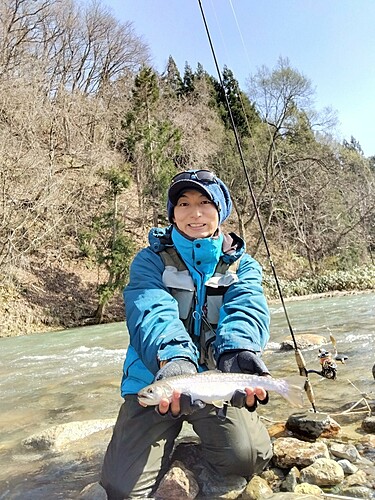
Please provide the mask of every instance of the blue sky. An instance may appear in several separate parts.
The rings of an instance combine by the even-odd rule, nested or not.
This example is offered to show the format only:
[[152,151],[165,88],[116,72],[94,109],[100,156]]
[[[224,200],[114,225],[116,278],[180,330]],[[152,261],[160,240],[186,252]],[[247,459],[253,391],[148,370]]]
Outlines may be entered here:
[[[288,58],[292,67],[310,79],[316,91],[315,108],[319,111],[328,105],[337,111],[339,120],[337,140],[350,139],[352,134],[359,142],[366,156],[375,155],[374,123],[375,117],[375,0],[201,0],[220,67],[226,65],[232,70],[242,89],[246,91],[246,79],[263,65],[271,69],[275,67],[280,56]],[[143,37],[150,47],[155,69],[162,72],[165,68],[169,55],[173,57],[182,73],[187,61],[194,71],[199,61],[211,75],[217,75],[200,11],[198,0],[102,0],[103,4],[109,7],[116,18],[123,21],[131,21],[137,34]]]

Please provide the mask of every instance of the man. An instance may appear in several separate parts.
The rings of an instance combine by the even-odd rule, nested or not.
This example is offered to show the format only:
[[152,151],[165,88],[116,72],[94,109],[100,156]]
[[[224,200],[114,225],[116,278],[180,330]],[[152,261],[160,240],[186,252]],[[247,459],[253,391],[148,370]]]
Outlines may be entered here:
[[261,269],[258,263],[246,253],[244,241],[233,233],[224,235],[220,226],[230,215],[232,204],[227,186],[209,170],[192,170],[175,175],[168,191],[168,217],[171,224],[168,228],[153,228],[149,235],[149,246],[138,253],[131,266],[129,283],[123,292],[130,340],[125,361],[121,390],[124,399],[104,461],[101,482],[110,500],[151,496],[167,469],[174,442],[186,419],[200,438],[203,458],[207,467],[220,477],[233,473],[248,478],[265,467],[272,455],[269,436],[255,411],[257,403],[265,404],[268,400],[267,392],[261,387],[248,388],[244,391],[236,391],[224,415],[218,415],[214,406],[192,401],[190,395],[174,393],[172,401],[162,400],[157,408],[141,406],[137,400],[137,392],[154,380],[182,374],[217,368],[225,372],[241,372],[268,375],[268,370],[259,356],[269,339],[269,312],[261,284]]

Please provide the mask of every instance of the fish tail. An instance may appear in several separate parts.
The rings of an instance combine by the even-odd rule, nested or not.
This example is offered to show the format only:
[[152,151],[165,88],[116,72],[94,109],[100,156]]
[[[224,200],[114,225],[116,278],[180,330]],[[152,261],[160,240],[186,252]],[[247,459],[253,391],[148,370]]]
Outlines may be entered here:
[[288,402],[292,405],[296,407],[302,408],[303,406],[303,390],[300,386],[293,384],[289,384],[286,393],[283,393],[283,395]]

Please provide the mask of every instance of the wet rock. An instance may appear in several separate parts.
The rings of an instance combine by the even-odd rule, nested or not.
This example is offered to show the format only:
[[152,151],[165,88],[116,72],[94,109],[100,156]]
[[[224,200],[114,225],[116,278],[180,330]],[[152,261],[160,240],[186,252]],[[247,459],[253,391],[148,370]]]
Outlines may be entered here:
[[174,499],[178,500],[187,499],[193,499],[199,494],[199,487],[192,472],[185,467],[183,463],[177,461],[172,464],[172,466],[167,473],[162,479],[158,488],[154,495],[154,499]]
[[362,422],[362,429],[370,433],[375,433],[375,416],[368,416],[370,417],[366,417]]
[[247,485],[244,491],[241,496],[241,500],[260,500],[265,499],[273,495],[273,491],[265,480],[258,476],[254,476]]
[[295,435],[309,439],[315,439],[322,435],[323,433],[330,436],[338,434],[341,428],[338,423],[333,420],[328,414],[323,413],[301,412],[297,412],[290,415],[286,423],[286,428]]
[[277,467],[288,468],[295,466],[302,467],[308,466],[318,459],[324,457],[329,459],[329,453],[328,448],[324,442],[314,442],[314,443],[302,441],[291,437],[279,438],[273,443],[273,462]]
[[344,480],[344,474],[343,470],[337,462],[331,459],[327,458],[318,458],[314,463],[303,469],[302,469],[300,478],[302,482],[305,482],[319,486],[331,486],[339,484]]
[[[328,343],[328,341],[324,336],[312,334],[302,334],[300,335],[296,335],[295,338],[298,348],[302,350],[307,349],[313,347],[319,347],[323,345]],[[280,346],[280,350],[285,351],[291,350],[295,348],[294,343],[289,335],[285,340],[281,342]]]
[[23,445],[29,448],[33,448],[37,450],[61,450],[71,443],[84,438],[95,433],[114,426],[115,419],[102,419],[100,420],[93,420],[72,422],[51,427],[40,432],[30,436],[22,441]]

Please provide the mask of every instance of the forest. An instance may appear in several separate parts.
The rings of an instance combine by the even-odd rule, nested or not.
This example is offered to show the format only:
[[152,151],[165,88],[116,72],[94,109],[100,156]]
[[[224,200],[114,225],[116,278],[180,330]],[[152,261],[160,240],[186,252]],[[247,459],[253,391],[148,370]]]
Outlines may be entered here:
[[122,319],[121,291],[126,282],[132,256],[146,243],[149,227],[166,225],[166,190],[172,175],[187,168],[208,168],[216,172],[230,187],[235,209],[225,229],[236,231],[246,240],[248,251],[263,264],[266,294],[272,299],[277,296],[270,263],[275,265],[285,296],[344,290],[367,290],[375,287],[375,157],[365,158],[358,138],[351,137],[339,144],[335,136],[338,115],[331,109],[314,109],[314,84],[285,58],[279,58],[273,68],[263,67],[250,75],[243,90],[230,68],[224,67],[220,76],[209,75],[201,64],[192,69],[187,61],[181,73],[171,54],[164,72],[160,74],[150,64],[152,52],[131,24],[118,21],[99,0],[83,5],[73,0],[3,0],[0,6],[0,282],[0,336]]

